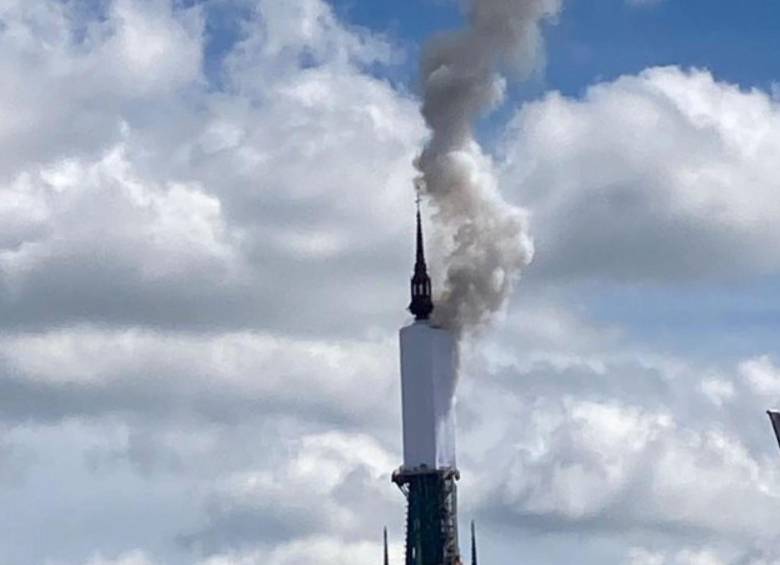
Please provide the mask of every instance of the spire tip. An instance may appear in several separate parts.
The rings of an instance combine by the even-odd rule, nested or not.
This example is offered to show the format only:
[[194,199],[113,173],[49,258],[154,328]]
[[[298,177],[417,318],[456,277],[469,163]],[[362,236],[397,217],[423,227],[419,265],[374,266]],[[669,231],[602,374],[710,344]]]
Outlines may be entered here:
[[471,522],[471,543],[472,555],[471,557],[472,561],[472,565],[477,565],[477,548],[475,528],[475,522],[473,519]]
[[384,539],[384,565],[389,565],[389,557],[388,544],[387,527],[384,527],[383,537]]

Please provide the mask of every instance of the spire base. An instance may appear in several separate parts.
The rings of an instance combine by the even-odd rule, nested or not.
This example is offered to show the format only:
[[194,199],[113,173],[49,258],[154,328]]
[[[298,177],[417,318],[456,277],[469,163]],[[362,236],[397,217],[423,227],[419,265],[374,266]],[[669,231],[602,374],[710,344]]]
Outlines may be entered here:
[[456,469],[409,471],[402,469],[393,474],[392,478],[407,498],[406,543],[405,565],[461,565],[458,543],[457,510],[457,492],[456,481],[460,476]]

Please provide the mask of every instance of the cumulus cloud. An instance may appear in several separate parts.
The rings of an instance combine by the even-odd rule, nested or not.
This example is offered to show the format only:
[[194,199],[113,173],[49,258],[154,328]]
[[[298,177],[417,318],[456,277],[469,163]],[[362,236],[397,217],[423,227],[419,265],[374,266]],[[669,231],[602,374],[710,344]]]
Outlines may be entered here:
[[674,564],[697,565],[722,565],[724,562],[715,554],[711,551],[706,549],[700,550],[693,550],[687,549],[671,556],[660,553],[656,553],[641,549],[635,549],[630,552],[628,564],[633,565],[659,565]]
[[[117,145],[95,162],[68,160],[31,172],[21,173],[4,191],[4,212],[13,217],[25,217],[24,212],[30,209],[26,224],[9,226],[5,236],[6,244],[0,252],[0,270],[4,291],[0,301],[6,325],[81,319],[95,321],[104,316],[110,318],[129,316],[138,309],[149,310],[171,301],[187,280],[201,288],[208,286],[220,288],[236,285],[241,276],[242,264],[233,247],[231,234],[224,221],[219,200],[208,194],[199,185],[171,182],[164,186],[146,183],[136,175],[122,147]],[[140,287],[150,290],[146,307],[137,299]],[[47,308],[41,308],[44,295]]]
[[211,557],[198,565],[206,565],[304,565],[311,562],[313,556],[317,556],[317,562],[326,565],[356,565],[372,561],[377,558],[381,550],[377,545],[366,543],[350,543],[334,542],[331,538],[315,537],[282,545],[272,550],[249,552],[237,552]]
[[[400,459],[396,327],[403,322],[412,242],[411,162],[426,136],[415,98],[381,76],[403,53],[386,37],[344,24],[322,0],[260,1],[242,4],[236,38],[216,60],[209,56],[211,4],[114,0],[93,8],[53,1],[3,3],[0,7],[0,70],[7,79],[0,95],[0,404],[0,505],[15,511],[0,516],[0,562],[111,565],[239,564],[364,563],[380,558],[381,527],[389,523],[395,557],[401,554],[403,500],[388,479]],[[496,161],[516,203],[528,206],[539,251],[535,289],[528,289],[501,327],[479,344],[466,343],[460,416],[464,516],[477,515],[494,534],[485,549],[507,562],[519,534],[573,548],[579,563],[610,562],[595,545],[579,552],[583,533],[613,545],[611,557],[635,563],[771,563],[777,553],[770,526],[780,486],[775,468],[776,448],[763,413],[779,391],[775,357],[761,350],[706,366],[631,344],[622,325],[593,321],[574,298],[539,291],[540,282],[611,276],[624,282],[705,278],[773,272],[776,205],[772,189],[776,100],[714,80],[707,72],[664,68],[595,86],[580,100],[553,94],[520,110]]]
[[[336,330],[339,310],[326,296],[343,290],[364,313],[387,314],[373,296],[392,293],[390,285],[373,285],[371,294],[364,292],[370,269],[389,271],[387,261],[365,261],[384,255],[402,272],[396,238],[409,224],[406,196],[413,173],[409,163],[424,132],[411,99],[362,70],[364,65],[389,63],[395,51],[388,43],[369,34],[344,28],[323,2],[258,2],[245,26],[245,33],[224,60],[222,91],[214,91],[199,71],[203,42],[201,11],[179,9],[165,2],[146,3],[108,2],[104,19],[78,21],[70,6],[57,4],[51,12],[34,10],[21,3],[6,11],[9,66],[18,64],[21,50],[48,63],[22,85],[38,94],[20,93],[5,105],[16,115],[31,113],[8,137],[13,150],[29,144],[30,157],[11,155],[2,189],[0,282],[6,289],[0,302],[3,324],[32,327],[84,321],[131,325],[291,327]],[[41,27],[56,30],[53,48],[36,35]],[[38,100],[41,92],[59,92],[57,106]],[[72,129],[72,124],[90,124],[90,136]],[[312,276],[322,283],[314,288],[306,282]],[[389,223],[387,214],[407,219]],[[8,75],[21,76],[21,69],[13,67]],[[106,76],[121,70],[127,77]],[[363,245],[353,245],[359,231]],[[18,109],[16,99],[31,107]]]
[[162,109],[176,103],[174,95],[200,78],[203,23],[195,9],[177,9],[164,0],[142,3],[123,0],[105,4],[105,14],[90,14],[73,3],[12,1],[2,4],[3,32],[0,36],[0,71],[6,77],[0,99],[3,117],[0,138],[4,148],[0,163],[0,173],[4,181],[22,167],[71,155],[100,153],[107,143],[119,136],[122,114],[140,112],[153,117],[157,110],[146,106],[153,100]]
[[635,350],[621,360],[622,354],[596,354],[601,363],[588,365],[583,360],[544,366],[525,360],[526,354],[504,350],[504,360],[515,358],[514,364],[491,368],[478,358],[469,370],[483,374],[479,385],[464,379],[464,395],[470,405],[460,413],[467,429],[460,442],[470,447],[460,458],[465,474],[477,474],[464,497],[466,512],[477,512],[484,527],[500,528],[512,524],[524,531],[559,535],[565,539],[573,531],[590,538],[640,544],[652,539],[658,550],[633,552],[630,563],[690,563],[706,558],[718,563],[758,563],[775,555],[772,511],[780,494],[776,447],[763,410],[776,395],[763,386],[765,375],[777,372],[773,362],[765,357],[742,361],[729,370],[703,379],[706,369],[679,361],[647,358]]
[[142,551],[138,550],[123,554],[115,559],[105,559],[102,555],[98,554],[87,563],[87,565],[153,565],[153,562],[148,559]]
[[365,519],[368,514],[379,511],[389,514],[394,506],[390,495],[397,494],[388,488],[394,458],[372,438],[362,435],[347,435],[335,432],[323,434],[305,436],[290,446],[291,457],[272,468],[235,473],[221,481],[208,497],[208,524],[199,531],[181,536],[182,544],[199,548],[208,553],[238,549],[253,543],[285,540],[289,543],[297,539],[329,533],[338,535],[339,539],[364,540],[376,535],[375,525]]
[[[387,476],[380,478],[350,458],[350,450],[377,459],[388,474],[393,466],[371,437],[342,446],[343,458],[287,461],[288,447],[307,436],[323,449],[332,429],[377,434],[391,450],[399,445],[393,426],[398,408],[385,400],[398,394],[392,337],[372,328],[401,322],[409,246],[397,246],[398,237],[411,233],[411,161],[424,132],[413,99],[367,69],[393,63],[397,49],[379,36],[343,25],[324,1],[256,2],[242,19],[239,37],[224,56],[216,85],[202,72],[209,5],[186,8],[172,2],[116,0],[88,10],[71,3],[7,3],[3,5],[0,64],[10,79],[1,141],[6,149],[0,161],[0,322],[6,346],[0,364],[2,443],[3,505],[20,508],[40,488],[49,493],[42,505],[67,504],[78,513],[69,542],[24,543],[33,531],[48,530],[45,516],[62,513],[38,508],[1,526],[21,543],[0,547],[0,560],[11,562],[188,563],[206,546],[233,557],[219,529],[244,511],[208,483],[270,472],[257,464],[273,452],[278,469],[291,469],[287,463],[320,464],[372,489],[394,492]],[[287,538],[246,536],[246,558],[282,563],[298,562],[308,546],[336,562],[358,559],[375,550],[383,521],[351,526],[348,545],[320,518],[308,534],[291,523]],[[309,491],[308,508],[326,496],[343,515],[376,511],[339,482],[326,492]],[[285,475],[276,474],[273,520],[279,522],[301,493],[284,488]],[[98,500],[110,500],[111,533],[103,527]],[[49,484],[49,467],[58,467],[63,491]],[[356,363],[354,339],[366,345],[364,362]],[[307,481],[315,488],[317,468],[309,467]],[[249,504],[248,517],[269,511]],[[146,517],[137,503],[155,510]]]
[[81,328],[0,338],[0,366],[6,377],[0,381],[0,419],[55,422],[73,415],[91,418],[114,414],[143,414],[166,420],[185,414],[198,414],[210,421],[234,422],[257,411],[282,415],[289,410],[312,411],[313,418],[340,422],[343,426],[368,425],[382,415],[386,419],[395,413],[395,406],[386,406],[387,395],[398,388],[393,370],[395,364],[392,341],[383,340],[357,342],[296,339],[256,333],[225,333],[214,336],[169,334],[136,330],[114,331]]
[[775,219],[780,211],[773,164],[780,150],[780,134],[777,102],[767,93],[717,81],[708,71],[666,67],[592,86],[581,99],[570,99],[554,93],[522,108],[516,116],[505,145],[504,185],[516,187],[515,195],[530,205],[537,252],[534,270],[550,277],[659,281],[742,277],[777,272],[780,258],[771,243],[778,237]]

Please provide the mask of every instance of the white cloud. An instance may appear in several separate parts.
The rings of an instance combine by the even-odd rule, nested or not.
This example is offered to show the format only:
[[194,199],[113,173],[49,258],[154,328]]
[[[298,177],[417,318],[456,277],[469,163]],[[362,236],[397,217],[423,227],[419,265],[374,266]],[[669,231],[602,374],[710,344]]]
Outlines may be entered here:
[[630,565],[670,565],[674,564],[679,565],[725,565],[725,562],[720,559],[716,554],[709,550],[696,550],[686,549],[674,555],[670,556],[659,553],[655,553],[642,549],[635,549],[630,552],[628,563]]
[[720,406],[732,399],[735,395],[735,387],[730,381],[714,378],[710,378],[710,379],[702,381],[701,388],[702,392],[715,404]]
[[678,551],[652,551],[645,548],[633,548],[630,552],[626,561],[626,565],[725,565],[731,563],[736,563],[742,565],[769,565],[778,563],[778,561],[766,557],[761,550],[731,551],[710,547],[700,547],[696,548],[688,548]]
[[111,87],[120,89],[123,96],[143,96],[176,89],[190,84],[200,76],[202,53],[201,35],[202,23],[196,11],[175,14],[169,2],[165,0],[155,0],[143,4],[130,0],[116,0],[111,6],[109,18],[109,39],[99,48],[100,66],[105,66],[107,75],[102,77]]
[[652,552],[642,548],[632,548],[629,553],[627,564],[630,565],[664,565],[664,560],[663,556]]
[[138,550],[123,554],[114,559],[105,559],[102,555],[98,554],[87,563],[87,565],[153,565],[153,562],[147,558],[143,551]]
[[[381,526],[390,521],[394,555],[401,557],[403,499],[387,479],[399,458],[396,326],[401,323],[411,251],[411,162],[425,134],[414,98],[376,72],[399,57],[399,49],[383,37],[345,25],[322,0],[258,1],[249,11],[212,84],[202,71],[209,6],[116,0],[91,13],[62,2],[4,2],[0,8],[0,70],[9,81],[0,96],[0,428],[0,505],[18,510],[0,521],[14,546],[0,545],[0,561],[137,565],[192,563],[224,565],[369,562],[380,557]],[[771,434],[762,412],[779,390],[773,358],[751,354],[733,365],[706,367],[629,345],[621,325],[593,322],[575,300],[535,290],[501,328],[468,352],[460,406],[464,512],[483,516],[503,557],[520,534],[541,530],[577,549],[584,535],[610,540],[636,565],[769,563],[777,555],[770,524],[780,489]],[[581,276],[657,280],[774,271],[780,263],[773,246],[780,207],[772,188],[777,149],[776,101],[760,91],[749,92],[715,81],[705,72],[666,68],[593,87],[581,101],[551,95],[521,111],[506,142],[505,187],[522,186],[513,196],[533,209],[540,273],[572,279]],[[65,508],[71,517],[68,540],[39,534],[55,530]],[[711,548],[700,538],[710,536],[727,546]],[[583,550],[580,563],[599,561]]]
[[[50,495],[2,528],[19,541],[49,527],[47,516],[61,515],[57,503],[79,509],[67,542],[0,544],[1,561],[107,564],[189,563],[212,551],[275,563],[299,563],[316,550],[329,562],[364,561],[376,551],[382,525],[367,521],[389,491],[399,508],[401,500],[390,483],[398,406],[386,400],[397,395],[395,340],[383,328],[402,319],[404,276],[399,284],[380,273],[401,273],[408,265],[408,246],[397,246],[400,235],[411,241],[413,156],[424,133],[413,99],[363,67],[390,64],[398,53],[384,38],[343,25],[320,0],[255,3],[217,73],[222,84],[209,83],[202,70],[209,5],[187,8],[175,2],[115,0],[87,10],[70,2],[5,3],[0,10],[0,68],[9,79],[1,99],[0,156],[0,293],[2,420],[9,430],[2,444],[2,505],[21,509],[42,489]],[[284,526],[286,517],[312,518],[308,534],[294,520],[287,531],[232,529],[236,515],[267,516],[273,526]],[[242,501],[213,486],[269,475],[273,484]],[[310,510],[321,503],[342,518],[337,525]],[[45,478],[55,465],[63,490]],[[274,501],[272,511],[251,502]],[[328,469],[329,487],[318,479]],[[285,482],[298,476],[294,490]]]
[[163,186],[145,184],[133,171],[121,145],[105,154],[98,162],[89,164],[76,160],[63,161],[31,173],[23,173],[10,185],[11,202],[34,210],[31,219],[39,237],[24,237],[24,230],[18,236],[10,247],[0,251],[0,266],[12,292],[19,292],[27,283],[25,277],[63,256],[73,261],[88,257],[93,269],[102,261],[129,261],[127,271],[137,270],[137,276],[144,281],[158,281],[171,276],[190,277],[195,270],[224,272],[231,259],[230,237],[225,227],[219,200],[207,194],[199,186],[173,183]]
[[274,535],[278,541],[291,541],[326,533],[339,539],[374,539],[370,547],[375,545],[383,523],[382,514],[392,511],[398,493],[390,485],[390,470],[395,467],[393,457],[373,438],[360,434],[348,435],[336,431],[305,436],[289,445],[289,457],[278,464],[240,471],[225,477],[208,496],[208,522],[201,530],[182,536],[186,544],[216,554]]
[[397,367],[395,341],[387,338],[368,340],[315,340],[246,332],[194,335],[133,330],[110,331],[87,327],[76,329],[0,337],[0,368],[10,376],[0,381],[1,410],[7,417],[47,422],[71,416],[98,418],[114,414],[154,415],[163,420],[192,414],[208,421],[235,421],[259,411],[279,417],[300,409],[295,418],[316,422],[337,421],[344,425],[375,426],[397,416],[397,405],[388,405],[387,398],[400,396],[395,371]]
[[0,141],[5,149],[0,160],[0,178],[6,179],[26,165],[77,154],[99,152],[119,135],[123,112],[154,116],[156,110],[143,107],[153,101],[160,110],[169,106],[182,88],[199,80],[202,48],[202,23],[196,10],[175,9],[165,0],[142,3],[123,0],[107,3],[105,17],[79,8],[75,3],[43,2],[5,2],[1,14],[3,32],[0,36],[0,70],[5,78],[0,100]]
[[359,543],[348,543],[336,542],[331,539],[322,537],[316,537],[282,545],[272,550],[243,553],[236,553],[214,556],[198,564],[200,565],[305,565],[311,563],[314,555],[318,564],[327,565],[359,565],[376,560],[381,553],[380,545],[363,542]]
[[520,110],[506,140],[504,182],[531,210],[537,249],[535,270],[558,278],[589,277],[661,281],[709,277],[732,278],[779,271],[780,258],[773,243],[779,236],[775,219],[780,211],[774,163],[780,153],[780,110],[768,93],[717,81],[707,71],[657,68],[590,87],[582,99],[569,99],[554,93]]
[[[22,30],[6,38],[8,65],[18,65],[19,36],[25,37],[24,48],[50,61],[51,67],[29,78],[20,88],[36,82],[33,93],[14,96],[30,106],[12,112],[30,113],[8,137],[13,152],[24,146],[27,153],[9,156],[5,183],[0,185],[0,232],[2,283],[9,288],[0,299],[0,317],[6,325],[31,327],[95,320],[124,325],[279,327],[335,330],[340,309],[328,296],[342,289],[367,316],[361,322],[370,325],[390,312],[388,300],[375,300],[379,296],[395,296],[395,285],[365,283],[369,274],[405,260],[395,242],[408,232],[413,155],[424,132],[414,102],[384,81],[362,71],[362,64],[387,62],[395,52],[384,40],[341,26],[325,3],[314,1],[291,3],[261,2],[244,28],[246,36],[226,57],[224,90],[215,92],[200,74],[201,11],[176,9],[164,2],[143,3],[125,1],[108,4],[106,20],[75,23],[75,15],[63,10],[30,14],[20,5],[6,14],[10,29]],[[33,35],[41,25],[54,26],[59,38],[55,52]],[[108,72],[141,73],[144,79],[127,76],[138,92],[122,86],[122,77],[93,77]],[[42,91],[58,91],[59,103],[53,106],[38,99]],[[131,53],[138,59],[122,65],[113,60]],[[82,41],[74,43],[81,26],[88,30]],[[88,136],[73,124],[90,124]],[[89,81],[78,74],[88,64]],[[22,71],[14,66],[8,74],[19,77]],[[318,279],[320,286],[307,285],[308,278]],[[45,295],[48,308],[38,307]]]
[[753,359],[748,359],[741,363],[739,368],[742,376],[758,394],[776,396],[780,391],[780,372],[768,355],[764,355]]
[[[780,495],[775,443],[763,410],[774,394],[756,387],[744,373],[755,361],[747,360],[715,372],[682,361],[649,357],[625,344],[615,343],[613,352],[593,350],[590,355],[601,362],[589,365],[583,359],[543,364],[532,349],[528,351],[515,345],[526,342],[522,334],[511,335],[492,366],[478,357],[466,367],[466,380],[461,383],[461,463],[464,475],[472,477],[462,498],[464,513],[478,515],[483,528],[492,529],[513,524],[522,531],[556,533],[564,541],[572,530],[592,540],[608,540],[621,544],[652,538],[662,550],[636,553],[636,563],[686,563],[713,556],[728,564],[758,562],[756,555],[775,556],[771,511]],[[714,537],[720,541],[717,549],[685,552],[681,548],[705,544]],[[746,547],[765,548],[747,552]]]

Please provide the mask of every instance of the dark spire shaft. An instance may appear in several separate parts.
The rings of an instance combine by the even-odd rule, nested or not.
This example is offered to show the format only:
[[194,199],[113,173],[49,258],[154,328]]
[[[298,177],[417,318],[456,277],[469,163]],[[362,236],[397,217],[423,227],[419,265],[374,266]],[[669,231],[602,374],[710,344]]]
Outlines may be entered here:
[[475,529],[475,524],[472,519],[471,526],[471,565],[477,565],[477,549]]
[[411,302],[409,306],[409,311],[414,315],[416,320],[428,320],[433,309],[433,305],[431,295],[431,281],[429,276],[428,276],[424,253],[424,246],[421,215],[418,198],[417,207],[417,211],[416,260],[414,270],[414,274],[411,280]]
[[418,203],[418,207],[416,217],[417,224],[416,241],[416,256],[415,271],[420,266],[425,273],[427,270],[424,253],[424,246],[421,216]]
[[384,565],[389,565],[389,557],[388,544],[387,529],[385,526],[384,531]]

